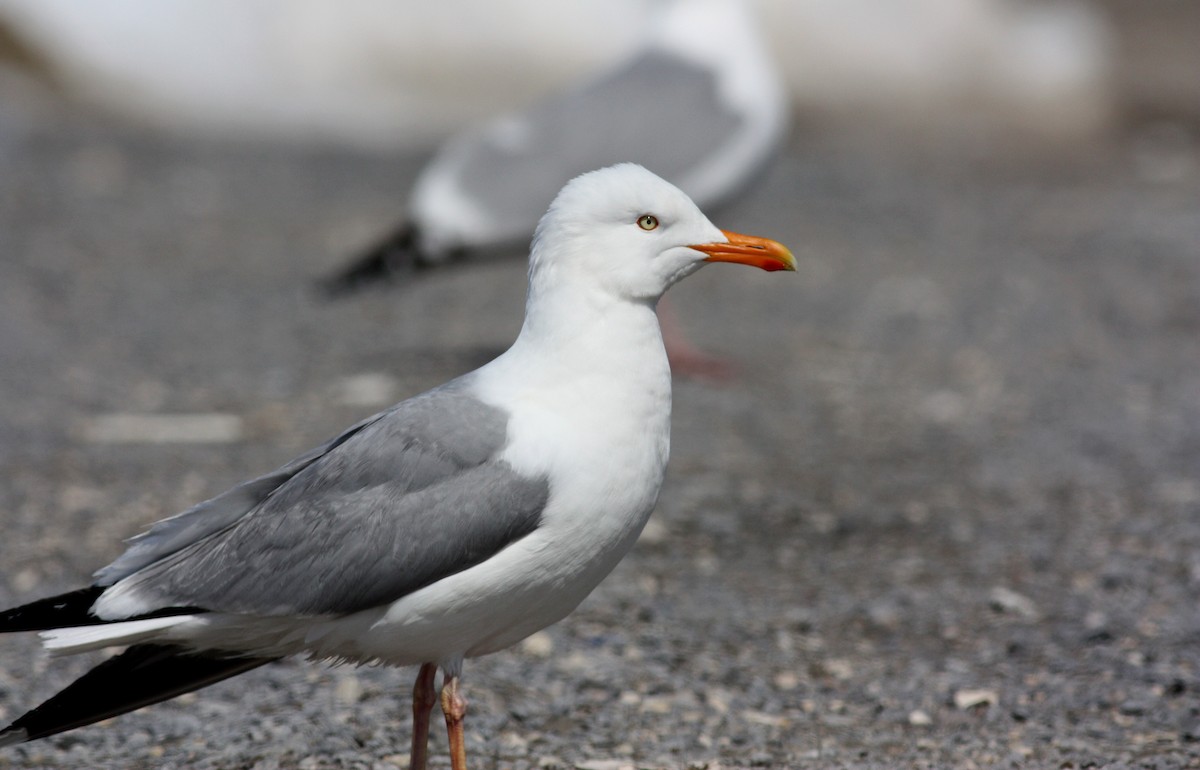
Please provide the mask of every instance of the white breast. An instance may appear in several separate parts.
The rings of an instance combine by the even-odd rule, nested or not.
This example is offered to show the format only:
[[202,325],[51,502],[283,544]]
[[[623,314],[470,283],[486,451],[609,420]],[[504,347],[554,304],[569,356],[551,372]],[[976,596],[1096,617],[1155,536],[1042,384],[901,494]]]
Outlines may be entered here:
[[501,649],[564,617],[582,601],[631,548],[655,504],[669,454],[670,374],[652,310],[630,314],[620,347],[592,346],[580,339],[557,355],[539,355],[535,362],[516,354],[503,357],[482,370],[473,388],[477,396],[509,412],[509,439],[501,457],[521,473],[550,479],[550,496],[537,531],[483,563],[395,602],[371,631],[381,654],[388,644],[407,653],[474,656]]

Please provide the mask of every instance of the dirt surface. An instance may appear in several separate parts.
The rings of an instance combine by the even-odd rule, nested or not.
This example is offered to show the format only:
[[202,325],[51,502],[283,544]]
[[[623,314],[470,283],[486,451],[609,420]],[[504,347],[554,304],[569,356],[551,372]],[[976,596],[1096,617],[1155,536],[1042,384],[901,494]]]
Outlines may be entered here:
[[[713,217],[720,226],[785,240],[802,263],[795,277],[714,265],[672,292],[682,323],[701,344],[736,361],[739,375],[729,383],[677,382],[673,462],[657,514],[637,548],[575,615],[516,649],[467,664],[468,748],[478,767],[1167,768],[1200,766],[1200,178],[1195,146],[1133,137],[1059,156],[895,150],[805,131],[750,195]],[[419,162],[277,148],[185,143],[146,137],[58,107],[0,107],[0,603],[7,605],[78,586],[147,523],[276,466],[366,414],[475,366],[503,348],[519,328],[525,267],[514,259],[432,276],[417,285],[334,304],[318,301],[310,284],[396,219]],[[407,764],[409,670],[337,668],[290,660],[150,709],[0,754],[0,768],[391,768]],[[0,716],[13,719],[101,658],[47,660],[30,636],[0,638]],[[210,442],[117,442],[112,414],[197,414]],[[448,766],[443,733],[435,729],[434,766]]]

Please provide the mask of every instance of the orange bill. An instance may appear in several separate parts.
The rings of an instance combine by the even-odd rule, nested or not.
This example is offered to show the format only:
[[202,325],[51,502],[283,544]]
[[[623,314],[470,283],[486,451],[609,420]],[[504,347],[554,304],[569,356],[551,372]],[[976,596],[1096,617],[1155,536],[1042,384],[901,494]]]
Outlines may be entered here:
[[796,270],[796,261],[790,251],[777,241],[723,230],[722,233],[728,238],[728,242],[693,245],[689,247],[707,255],[706,262],[729,262],[753,266],[767,271]]

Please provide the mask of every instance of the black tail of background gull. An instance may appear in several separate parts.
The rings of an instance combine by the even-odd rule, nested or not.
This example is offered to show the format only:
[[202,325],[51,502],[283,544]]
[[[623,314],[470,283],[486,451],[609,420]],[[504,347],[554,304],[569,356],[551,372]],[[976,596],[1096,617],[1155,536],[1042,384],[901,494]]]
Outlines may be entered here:
[[429,260],[421,252],[418,245],[418,232],[415,225],[406,223],[373,244],[335,273],[321,281],[320,288],[324,295],[331,298],[353,294],[371,285],[384,282],[406,273],[418,272],[430,266]]
[[220,657],[209,654],[196,654],[176,646],[140,643],[102,663],[39,706],[26,713],[0,732],[0,747],[34,740],[90,724],[193,691],[273,661],[275,658]]
[[376,285],[381,285],[434,270],[440,270],[472,264],[482,257],[486,259],[523,255],[528,242],[520,239],[499,239],[484,246],[459,247],[442,252],[430,253],[421,247],[418,226],[410,222],[402,225],[367,248],[334,273],[320,280],[317,285],[319,293],[326,298],[333,299],[352,295]]

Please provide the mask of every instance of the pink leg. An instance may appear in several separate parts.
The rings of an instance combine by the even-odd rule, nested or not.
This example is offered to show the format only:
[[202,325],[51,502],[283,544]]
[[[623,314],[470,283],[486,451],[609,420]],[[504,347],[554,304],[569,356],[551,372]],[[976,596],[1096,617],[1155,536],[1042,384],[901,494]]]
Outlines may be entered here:
[[438,700],[435,686],[436,664],[426,663],[420,667],[413,691],[413,730],[410,757],[410,770],[425,770],[428,753],[428,740],[431,710]]
[[468,702],[459,694],[459,676],[446,673],[441,694],[441,702],[446,721],[451,758],[452,770],[466,770],[466,757],[463,724]]

